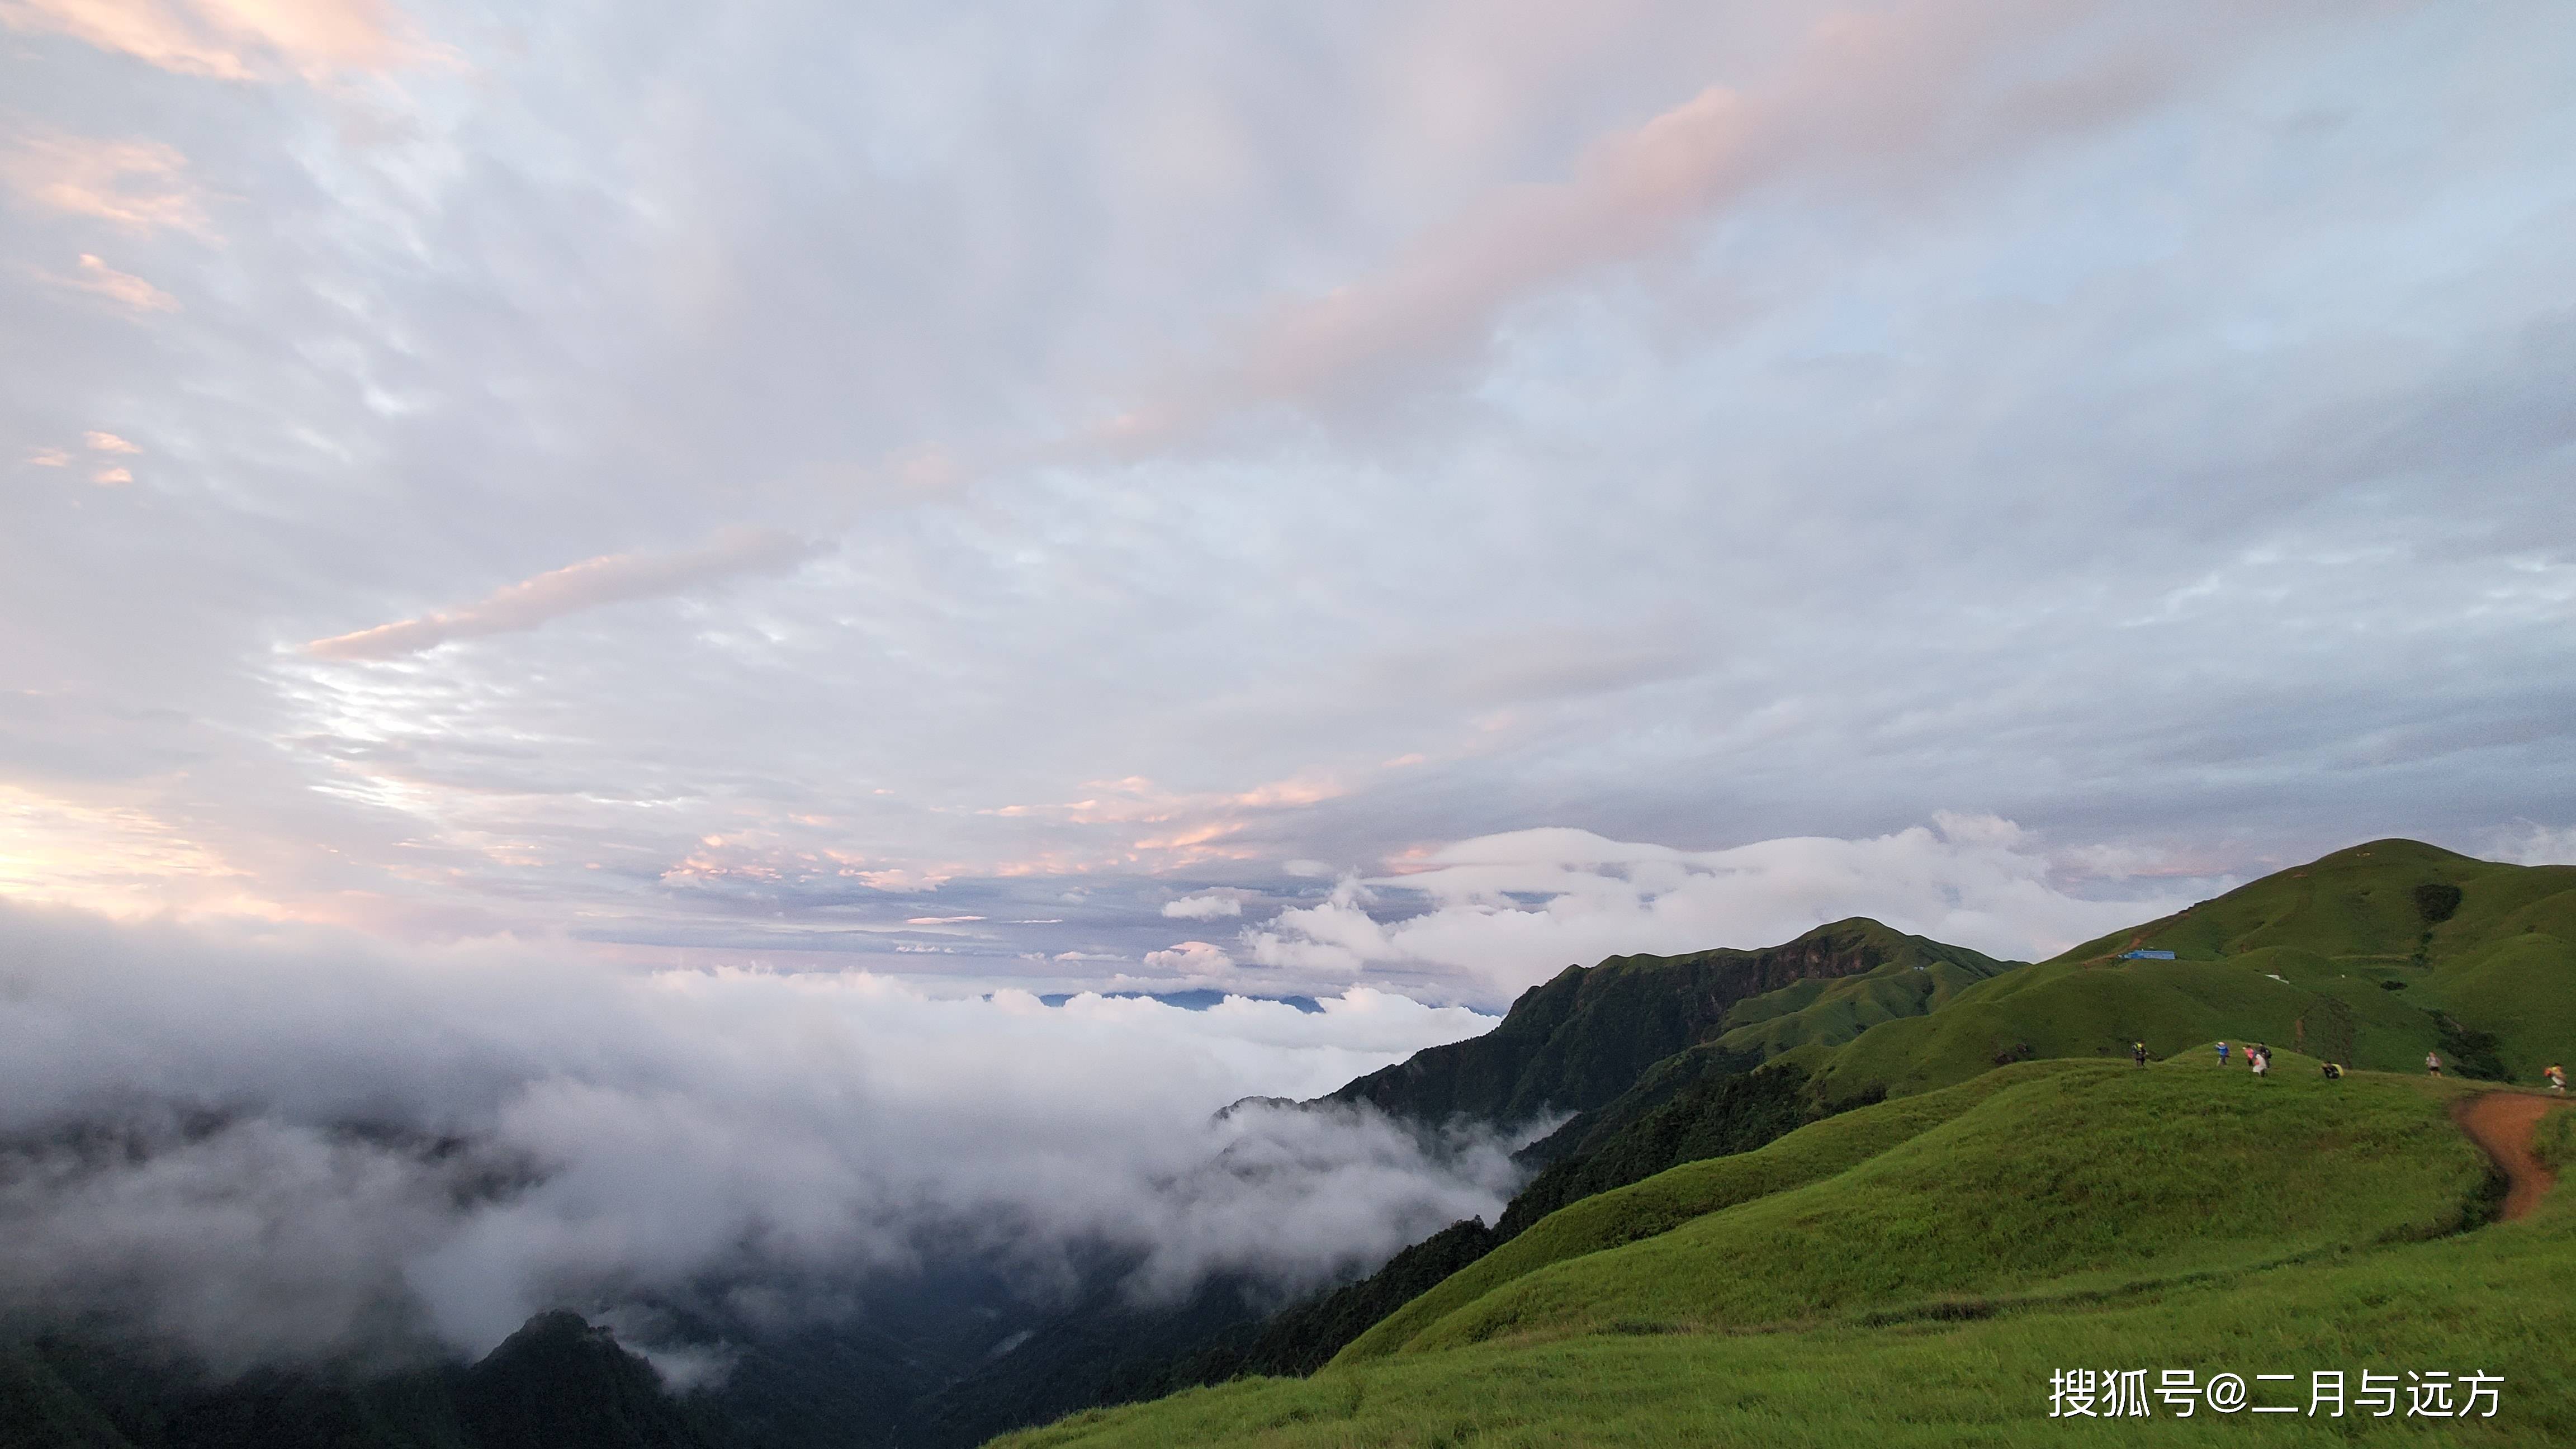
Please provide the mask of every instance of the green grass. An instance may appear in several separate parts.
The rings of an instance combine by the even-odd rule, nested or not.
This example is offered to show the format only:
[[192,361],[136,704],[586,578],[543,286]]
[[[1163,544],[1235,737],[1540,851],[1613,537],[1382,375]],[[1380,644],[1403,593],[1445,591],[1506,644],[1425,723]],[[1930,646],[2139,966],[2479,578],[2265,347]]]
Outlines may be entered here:
[[1684,1164],[1638,1183],[1579,1201],[1555,1213],[1411,1302],[1344,1349],[1336,1364],[1352,1363],[1394,1352],[1437,1320],[1517,1279],[1555,1263],[1659,1235],[1704,1215],[1840,1174],[1977,1106],[2000,1091],[2085,1065],[2049,1062],[2004,1069],[1952,1088],[1849,1113],[1809,1125],[1756,1151]]
[[2425,1237],[2459,1227],[2487,1178],[2487,1165],[2413,1081],[2358,1077],[2330,1084],[2284,1053],[2270,1081],[2189,1061],[2149,1069],[2077,1063],[2018,1082],[1841,1173],[1692,1219],[1669,1233],[1541,1268],[1445,1314],[1405,1341],[1403,1352],[1422,1352],[1500,1337],[1638,1329],[1743,1329],[1853,1311],[1882,1315],[1938,1310],[1964,1296],[2102,1291],[2389,1237]]
[[[2419,1073],[2445,1022],[2488,1035],[2514,1081],[2576,1055],[2576,868],[2499,866],[2407,841],[2378,840],[2024,968],[1934,983],[1892,972],[1805,983],[1738,1003],[1702,1053],[1787,1058],[1814,1072],[1819,1100],[1890,1099],[1817,1123],[1750,1153],[1689,1164],[1563,1209],[1403,1307],[1310,1380],[1253,1380],[1077,1418],[1006,1440],[1009,1445],[1707,1445],[2196,1444],[2240,1439],[2322,1444],[2383,1437],[2428,1445],[2576,1444],[2576,1194],[2554,1194],[2524,1223],[2480,1226],[2497,1182],[2446,1112],[2469,1085]],[[2049,1375],[2084,1366],[2240,1372],[2483,1370],[2505,1375],[2504,1411],[2493,1420],[2332,1420],[2297,1415],[2049,1421]],[[2576,1167],[2576,1109],[2544,1120],[2535,1151],[2562,1172]],[[2273,1078],[2215,1068],[2212,1041],[2274,1045]],[[2416,892],[2428,883],[2457,887],[2457,910],[2429,922]],[[2140,1039],[2162,1060],[2143,1072],[2125,1060]],[[2131,947],[2174,950],[2176,961],[2119,960]],[[2320,1056],[2358,1069],[2340,1083],[2321,1079]]]
[[2542,1068],[2576,1054],[2576,953],[2566,944],[2575,938],[2542,933],[2537,930],[2507,935],[2442,964],[2432,972],[2424,994],[2469,1028],[2490,1032],[2500,1038],[2500,1053],[2513,1081],[2537,1086]]
[[[1920,1010],[1929,1001],[1915,976],[1934,982],[1936,990],[2006,970],[2012,964],[1857,918],[1822,925],[1780,945],[1754,950],[1723,948],[1674,956],[1614,955],[1589,968],[1572,967],[1522,994],[1495,1031],[1432,1049],[1345,1085],[1330,1100],[1369,1103],[1398,1116],[1437,1123],[1457,1114],[1515,1124],[1556,1112],[1590,1113],[1617,1100],[1658,1064],[1741,1024],[1730,1016],[1736,1007],[1809,980],[1908,971],[1903,988],[1849,997],[1799,997],[1789,1010],[1821,1005],[1821,1015],[1780,1029],[1788,1032],[1857,1030],[1881,1011]],[[1631,1103],[1631,1117],[1655,1105],[1650,1100]]]
[[[1623,1285],[1603,1301],[1664,1304],[1574,1332],[1574,1320],[1543,1332],[1341,1361],[1312,1380],[1253,1380],[1076,1418],[999,1441],[1009,1447],[1263,1445],[1265,1449],[1360,1446],[1908,1446],[2240,1442],[2338,1444],[2400,1438],[2424,1446],[2576,1443],[2576,1376],[2566,1346],[2576,1331],[2576,1210],[2556,1193],[2526,1222],[2423,1238],[2458,1220],[2459,1200],[2481,1174],[2443,1107],[2459,1084],[2357,1077],[2329,1085],[2283,1054],[2269,1083],[2191,1061],[2135,1068],[1996,1073],[2019,1075],[2005,1088],[1847,1171],[1699,1219],[1689,1228],[1521,1275],[1505,1292],[1559,1273]],[[2048,1419],[2049,1376],[2059,1368],[2187,1368],[2204,1375],[2443,1369],[2501,1374],[2501,1413],[2471,1420],[2170,1416],[2112,1422]],[[2101,1191],[2078,1214],[2022,1205],[1983,1173],[1965,1170],[1944,1195],[1939,1173],[1918,1173],[1944,1139],[1994,1133],[1981,1114],[2020,1124],[2025,1156],[2088,1165]],[[1777,1205],[1801,1200],[1806,1231],[1833,1245],[1869,1239],[1869,1254],[1811,1250],[1794,1259],[1735,1256],[1777,1242]],[[2556,1113],[2543,1132],[2553,1151],[2576,1152],[2576,1112]],[[2104,1225],[2136,1253],[2095,1272]],[[1885,1312],[1888,1304],[1947,1302],[1954,1318]],[[1654,1255],[1675,1287],[1632,1271]],[[1971,1140],[1948,1143],[1952,1156],[1984,1155]],[[1938,1199],[1984,1211],[1951,1219]],[[1762,1284],[1803,1284],[1805,1301]]]
[[[1968,986],[1929,1014],[1879,1023],[1825,1056],[1805,1057],[1827,1098],[1848,1099],[1875,1088],[1898,1096],[1968,1079],[1992,1067],[2000,1054],[2115,1060],[2141,1039],[2160,1057],[2209,1039],[2257,1040],[2375,1070],[2410,1071],[2440,1042],[2436,1012],[2495,1036],[2510,1079],[2530,1083],[2545,1064],[2576,1050],[2576,867],[2527,867],[2478,861],[2415,842],[2378,840],[2266,878],[2174,915],[2086,943],[2057,957]],[[2455,915],[2431,927],[2419,915],[2412,890],[2430,881],[2457,885],[2463,894]],[[2174,950],[2175,961],[2125,961],[2117,954],[2133,947]]]
[[[2006,1313],[1986,1320],[1872,1327],[1844,1324],[1763,1335],[1599,1336],[1395,1359],[1307,1380],[1255,1380],[1123,1410],[1099,1411],[1000,1441],[1014,1449],[1245,1445],[1273,1449],[1590,1446],[1673,1449],[1749,1444],[1821,1449],[1941,1449],[1945,1446],[2287,1444],[2292,1445],[2543,1446],[2576,1443],[2576,1380],[2566,1348],[2576,1317],[2576,1230],[2562,1204],[2541,1218],[2451,1239],[2392,1247],[2339,1262],[2290,1266],[2173,1288],[2132,1301]],[[2109,1421],[2048,1418],[2050,1374],[2082,1367],[2253,1374],[2441,1369],[2498,1373],[2505,1379],[2498,1416],[2465,1420],[2195,1414]]]
[[1963,990],[1999,974],[1996,963],[1977,961],[1899,961],[1859,976],[1831,979],[1810,979],[1736,1005],[1725,1018],[1725,1029],[1711,1044],[1718,1050],[1768,1060],[1810,1045],[1841,1045],[1875,1025],[1940,1009]]
[[2173,915],[2105,936],[2064,953],[2074,959],[2111,955],[2134,946],[2175,950],[2186,959],[2206,959],[2283,946],[2331,957],[2408,956],[2426,929],[2411,894],[2417,885],[2432,882],[2452,883],[2463,891],[2455,916],[2431,929],[2437,949],[2451,949],[2492,938],[2507,915],[2576,886],[2576,867],[2529,867],[2482,861],[2411,840],[2372,841],[2266,877]]
[[2562,1109],[2554,1111],[2545,1119],[2535,1134],[2534,1154],[2542,1164],[2553,1172],[2563,1174],[2576,1165],[2576,1112]]

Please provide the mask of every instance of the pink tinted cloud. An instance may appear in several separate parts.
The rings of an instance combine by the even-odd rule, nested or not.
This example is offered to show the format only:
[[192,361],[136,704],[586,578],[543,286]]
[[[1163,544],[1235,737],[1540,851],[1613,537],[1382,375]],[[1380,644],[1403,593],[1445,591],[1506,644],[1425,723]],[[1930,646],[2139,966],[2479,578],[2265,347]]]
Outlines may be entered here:
[[790,573],[817,555],[819,547],[806,539],[772,530],[747,528],[724,531],[703,548],[671,553],[631,553],[604,555],[500,588],[469,605],[318,640],[305,645],[306,653],[333,660],[384,660],[422,652],[448,642],[530,630],[558,618],[608,604],[676,594],[739,575]]
[[34,205],[63,214],[103,221],[133,233],[175,229],[210,239],[214,236],[201,191],[187,173],[187,157],[173,146],[157,142],[107,140],[51,131],[28,130],[0,141],[0,182]]
[[[1813,25],[1790,61],[1768,83],[1748,88],[1713,85],[1642,124],[1596,142],[1563,180],[1497,189],[1416,238],[1376,272],[1321,296],[1285,301],[1255,321],[1230,350],[1153,390],[1152,401],[1094,427],[1086,443],[1126,452],[1172,443],[1229,414],[1274,403],[1305,405],[1372,384],[1388,369],[1439,359],[1479,347],[1506,308],[1598,269],[1678,251],[1699,224],[1773,182],[1863,184],[1895,192],[2131,114],[2182,84],[2229,45],[2210,36],[2303,15],[2311,6],[2223,8],[2181,0],[2201,18],[2122,35],[2114,45],[2055,44],[2058,35],[2103,18],[2093,9],[2020,0],[1916,0],[1870,13],[1836,13]],[[2027,60],[2055,46],[2064,59],[2035,68]]]
[[180,311],[177,299],[145,279],[111,268],[99,256],[84,253],[79,258],[79,273],[71,275],[46,273],[46,279],[58,285],[105,298],[135,312]]
[[232,80],[261,80],[291,74],[316,82],[341,74],[389,71],[445,55],[418,39],[406,17],[383,0],[0,0],[0,24],[20,33],[60,35],[173,72]]

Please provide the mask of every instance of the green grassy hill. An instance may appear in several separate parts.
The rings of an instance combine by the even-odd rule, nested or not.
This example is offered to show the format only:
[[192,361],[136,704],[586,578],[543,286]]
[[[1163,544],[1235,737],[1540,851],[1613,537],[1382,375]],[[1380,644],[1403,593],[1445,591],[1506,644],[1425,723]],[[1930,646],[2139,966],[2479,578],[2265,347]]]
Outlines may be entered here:
[[[2364,1430],[2354,1421],[2266,1415],[2046,1423],[2051,1373],[2086,1366],[2297,1374],[2442,1369],[2504,1374],[2504,1409],[2495,1419],[2407,1419],[2410,1443],[2576,1443],[2576,1382],[2564,1349],[2576,1322],[2576,1207],[2561,1194],[2523,1223],[2482,1225],[2500,1180],[2447,1115],[2472,1073],[2527,1082],[2576,1044],[2576,869],[2484,863],[2409,841],[2357,846],[2019,970],[1919,958],[1798,979],[1737,999],[1689,1043],[1588,1108],[1550,1143],[1551,1177],[1780,1114],[1744,1071],[1763,1059],[1803,1087],[1806,1115],[1863,1102],[1751,1150],[1694,1162],[1562,1205],[1384,1317],[1310,1380],[1245,1380],[1021,1434],[1007,1445],[1861,1444],[2200,1443],[2242,1434],[2336,1444]],[[2576,1110],[2545,1119],[2534,1146],[2542,1161],[2576,1165]],[[2275,1046],[2273,1078],[2214,1066],[2219,1039]],[[2424,1052],[2440,1050],[2455,1075],[2437,1083],[2421,1075]],[[2163,1060],[2143,1071],[2125,1060],[2134,1040]],[[2329,1083],[2320,1057],[2368,1069]],[[2172,950],[2174,960],[2123,959],[2129,949]]]
[[1477,1299],[1550,1264],[1666,1233],[1698,1217],[1834,1176],[1955,1117],[2007,1088],[2076,1067],[2074,1063],[2034,1063],[1994,1072],[1958,1086],[1842,1115],[1808,1126],[1754,1151],[1686,1163],[1634,1184],[1593,1196],[1551,1213],[1520,1235],[1413,1300],[1354,1341],[1336,1361],[1352,1364],[1394,1352],[1430,1326]]
[[[1431,1049],[1347,1084],[1327,1100],[1368,1103],[1395,1115],[1436,1122],[1458,1114],[1506,1124],[1528,1121],[1551,1110],[1581,1112],[1605,1106],[1629,1091],[1653,1065],[1719,1035],[1771,1025],[1769,1036],[1798,1040],[1850,1032],[1900,1011],[1925,1009],[1947,987],[2000,972],[2010,963],[1893,930],[1873,921],[1854,919],[1821,926],[1781,945],[1757,950],[1722,949],[1677,956],[1617,956],[1590,968],[1572,967],[1520,996],[1496,1030],[1470,1040]],[[1743,1051],[1728,1053],[1734,1071],[1762,1060],[1757,1029]],[[1739,1006],[1765,998],[1755,1020],[1735,1017]],[[1825,989],[1846,978],[1868,978],[1845,993]]]
[[[2215,1441],[2255,1430],[2271,1441],[2337,1443],[2375,1428],[2426,1444],[2548,1444],[2576,1437],[2576,1378],[2563,1347],[2576,1323],[2576,1208],[2557,1196],[2524,1223],[2477,1226],[2487,1172],[2445,1112],[2464,1084],[2368,1074],[2329,1084],[2283,1054],[2273,1081],[2200,1063],[2196,1054],[2146,1070],[2086,1063],[2029,1064],[1962,1088],[1846,1113],[1742,1157],[1699,1163],[1572,1208],[1520,1239],[1534,1262],[1506,1264],[1510,1246],[1461,1274],[1483,1278],[1385,1323],[1314,1379],[1249,1381],[1083,1416],[999,1442],[1017,1449],[1082,1445],[1887,1445]],[[2296,1415],[2174,1418],[2163,1403],[2147,1420],[2047,1422],[2052,1373],[2078,1367],[2296,1375],[2303,1408],[2311,1370],[2495,1372],[2505,1378],[2497,1417],[2368,1425]],[[1723,1204],[1635,1242],[1620,1237],[1705,1203]],[[2543,1136],[2576,1153],[2564,1111]]]
[[[2528,1083],[2576,1042],[2576,867],[2527,867],[2478,861],[2417,842],[2386,839],[2340,852],[1961,991],[1930,1014],[1885,1022],[1814,1062],[1821,1094],[1849,1098],[1880,1089],[1894,1096],[1956,1082],[2018,1057],[2118,1057],[2140,1039],[2159,1057],[2213,1039],[2256,1040],[2365,1068],[2412,1071],[2432,1049],[2473,1068],[2488,1049],[2487,1074]],[[2442,919],[2429,921],[2417,891],[2428,886],[2459,892]],[[2173,950],[2173,961],[2121,959],[2120,952],[2138,948]]]
[[1853,919],[1821,930],[1880,943],[1880,964],[1850,976],[1808,978],[1734,1003],[1701,1041],[1647,1066],[1627,1089],[1608,1102],[1579,1113],[1522,1155],[1541,1164],[1599,1155],[1646,1120],[1720,1079],[1739,1075],[1767,1061],[1811,1064],[1875,1025],[1940,1010],[1967,989],[2020,966],[1890,929],[1872,921]]
[[[1964,1296],[2087,1292],[2261,1262],[2384,1237],[2436,1236],[2465,1222],[2487,1175],[2485,1160],[2408,1079],[2357,1078],[2334,1084],[2299,1072],[2285,1055],[2273,1081],[2191,1060],[2143,1072],[2127,1064],[2058,1063],[1839,1173],[1698,1217],[1665,1234],[1544,1267],[1509,1281],[1425,1326],[1398,1351],[1424,1351],[1505,1336],[1619,1330],[1733,1330],[1856,1311],[1880,1317],[1930,1314]],[[1874,1107],[1805,1131],[1841,1126],[1844,1140],[1866,1132]],[[1795,1134],[1764,1150],[1796,1157]]]

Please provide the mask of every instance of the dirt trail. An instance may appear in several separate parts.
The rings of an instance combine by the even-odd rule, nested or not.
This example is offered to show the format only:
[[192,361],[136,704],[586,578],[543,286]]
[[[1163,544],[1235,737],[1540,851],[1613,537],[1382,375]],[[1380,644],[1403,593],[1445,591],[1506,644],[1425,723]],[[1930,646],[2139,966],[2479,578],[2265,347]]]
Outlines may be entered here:
[[2500,1221],[2513,1221],[2528,1215],[2554,1183],[2556,1175],[2537,1160],[2531,1149],[2538,1122],[2554,1106],[2549,1098],[2515,1092],[2489,1091],[2456,1102],[2451,1114],[2467,1135],[2491,1157],[2508,1178],[2509,1190],[2499,1214]]

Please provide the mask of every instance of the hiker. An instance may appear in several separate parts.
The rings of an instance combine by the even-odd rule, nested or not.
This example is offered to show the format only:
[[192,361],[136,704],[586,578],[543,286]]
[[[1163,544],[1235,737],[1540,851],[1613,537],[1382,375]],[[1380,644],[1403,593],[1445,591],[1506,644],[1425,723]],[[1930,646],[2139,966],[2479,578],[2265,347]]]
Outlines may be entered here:
[[2222,1069],[2228,1065],[2229,1044],[2222,1039],[2216,1046],[2218,1064]]
[[2425,1061],[2429,1076],[2440,1077],[2442,1073],[2440,1059],[2437,1053],[2428,1051]]
[[2344,1069],[2340,1064],[2328,1062],[2322,1065],[2322,1076],[2328,1080],[2341,1080],[2344,1075]]
[[2566,1090],[2566,1075],[2562,1066],[2554,1064],[2545,1069],[2544,1076],[2551,1090],[2556,1093],[2564,1094]]
[[2259,1078],[2267,1074],[2269,1058],[2268,1047],[2258,1046],[2248,1050],[2249,1065],[2252,1074]]
[[2133,1043],[2133,1056],[2138,1067],[2143,1068],[2148,1064],[2148,1053],[2146,1045],[2141,1041]]

